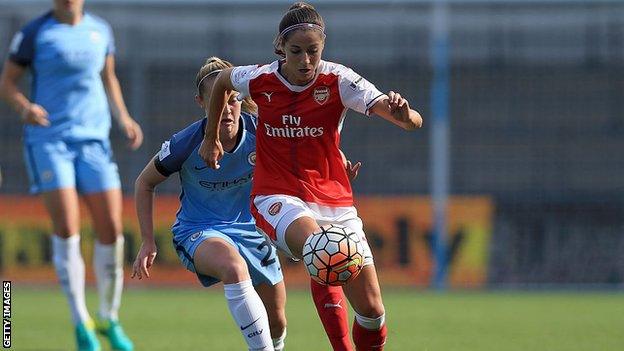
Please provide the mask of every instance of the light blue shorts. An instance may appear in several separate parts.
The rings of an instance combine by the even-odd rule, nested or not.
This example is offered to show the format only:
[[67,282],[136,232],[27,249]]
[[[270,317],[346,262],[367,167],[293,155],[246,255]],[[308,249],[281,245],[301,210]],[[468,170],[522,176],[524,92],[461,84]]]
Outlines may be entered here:
[[121,186],[117,165],[114,161],[113,154],[108,141],[90,140],[78,142],[52,141],[29,144],[24,145],[24,154],[31,185],[30,193],[39,193],[64,188],[76,188],[81,194],[95,193],[117,188]]
[[195,269],[193,258],[196,250],[202,242],[210,238],[220,238],[236,248],[247,263],[248,270],[254,286],[258,285],[262,283],[267,283],[272,286],[283,280],[281,266],[275,249],[267,238],[256,231],[254,226],[250,225],[248,229],[234,228],[230,226],[222,226],[209,228],[205,230],[184,235],[178,235],[174,236],[173,243],[179,258],[188,270],[195,273],[203,286],[208,287],[221,281],[217,278],[199,273]]

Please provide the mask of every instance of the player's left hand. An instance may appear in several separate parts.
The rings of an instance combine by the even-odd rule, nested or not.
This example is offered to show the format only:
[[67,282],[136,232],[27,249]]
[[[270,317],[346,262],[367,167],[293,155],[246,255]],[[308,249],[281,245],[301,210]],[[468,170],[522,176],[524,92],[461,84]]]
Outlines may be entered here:
[[394,119],[400,122],[410,122],[410,111],[409,102],[400,95],[400,94],[393,91],[390,91],[387,95],[389,99],[388,103],[390,107],[390,111]]
[[352,162],[346,158],[346,156],[342,150],[339,150],[340,155],[347,174],[350,181],[354,180],[357,176],[360,168],[362,164],[363,163],[359,162],[352,164]]
[[133,280],[136,276],[140,281],[145,275],[146,279],[150,277],[149,270],[153,264],[157,254],[157,248],[155,242],[146,242],[144,241],[141,245],[141,247],[133,264],[133,271],[131,277]]
[[362,164],[362,163],[358,161],[358,162],[354,164],[349,160],[347,160],[346,163],[346,168],[347,174],[350,180],[352,181],[358,176],[359,170]]
[[143,141],[143,133],[141,128],[138,123],[128,116],[120,120],[120,127],[122,131],[128,140],[128,146],[133,150],[138,149],[141,145]]

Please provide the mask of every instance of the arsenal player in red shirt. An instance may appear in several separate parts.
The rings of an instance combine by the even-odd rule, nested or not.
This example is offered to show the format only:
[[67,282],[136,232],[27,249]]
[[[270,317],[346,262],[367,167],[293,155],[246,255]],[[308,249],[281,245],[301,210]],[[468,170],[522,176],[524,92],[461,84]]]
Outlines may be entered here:
[[[295,3],[282,18],[275,44],[276,52],[283,58],[270,64],[235,67],[221,71],[213,87],[206,132],[199,153],[211,168],[218,168],[223,151],[219,138],[218,127],[228,91],[237,90],[244,96],[251,96],[258,106],[258,117],[256,163],[252,192],[252,209],[258,229],[270,237],[277,247],[294,258],[301,258],[303,246],[307,238],[326,224],[335,223],[348,227],[359,234],[364,244],[364,266],[360,274],[343,288],[356,314],[353,326],[353,337],[357,350],[382,350],[386,339],[385,313],[371,251],[365,239],[362,223],[353,204],[352,190],[339,149],[340,132],[347,109],[351,109],[366,115],[376,115],[406,130],[414,130],[421,127],[422,119],[419,113],[409,107],[409,102],[396,92],[382,93],[372,84],[347,67],[321,59],[325,38],[324,22],[316,10],[307,3]],[[311,283],[314,301],[334,350],[351,350],[348,332],[348,321],[341,288]]]

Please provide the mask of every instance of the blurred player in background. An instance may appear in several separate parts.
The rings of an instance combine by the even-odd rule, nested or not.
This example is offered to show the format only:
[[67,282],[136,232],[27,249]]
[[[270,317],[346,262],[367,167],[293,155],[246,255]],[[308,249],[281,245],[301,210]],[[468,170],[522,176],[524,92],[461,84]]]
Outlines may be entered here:
[[[83,10],[83,0],[54,0],[53,10],[30,22],[14,36],[0,80],[0,95],[20,116],[25,125],[24,140],[25,158],[31,182],[31,192],[40,193],[53,224],[52,247],[52,258],[60,282],[68,300],[79,350],[100,350],[100,344],[94,332],[94,324],[85,305],[85,265],[80,251],[79,194],[83,197],[89,209],[97,237],[94,253],[94,263],[100,303],[96,324],[98,330],[108,338],[114,350],[132,350],[133,346],[121,327],[118,318],[123,282],[123,240],[121,215],[122,199],[119,176],[109,142],[109,133],[112,113],[127,138],[132,149],[139,148],[143,138],[141,128],[128,114],[114,69],[114,41],[110,26],[103,20]],[[32,87],[29,100],[17,85],[29,68],[32,75]]]
[[[258,227],[270,237],[282,251],[294,257],[301,258],[302,249],[309,236],[320,230],[319,224],[335,223],[347,226],[359,234],[365,242],[362,224],[353,205],[352,191],[339,150],[339,134],[347,108],[369,115],[375,114],[407,130],[418,129],[422,123],[421,115],[409,108],[409,103],[396,92],[383,94],[373,85],[350,69],[338,64],[321,60],[325,37],[324,21],[313,7],[305,3],[295,3],[282,18],[275,44],[276,51],[283,58],[268,65],[243,66],[225,70],[217,77],[210,102],[207,129],[199,153],[211,168],[218,169],[223,150],[218,129],[228,91],[237,90],[244,96],[249,96],[258,104],[257,162],[252,191],[252,210]],[[370,248],[365,244],[365,265],[357,278],[343,287],[356,314],[353,330],[353,337],[357,350],[382,350],[386,338],[385,313],[377,277]],[[335,349],[350,349],[346,311],[340,300],[340,288],[333,288],[331,293],[313,287],[312,291],[317,309]],[[326,324],[325,313],[333,316],[332,324]]]
[[[216,171],[206,166],[196,151],[202,141],[207,119],[203,118],[177,133],[164,143],[160,151],[147,165],[136,181],[136,203],[143,241],[133,267],[132,277],[149,277],[149,272],[157,253],[153,233],[152,212],[155,187],[176,172],[180,175],[182,189],[180,198],[181,206],[175,223],[172,228],[174,245],[181,260],[187,269],[197,274],[199,280],[205,288],[222,280],[229,309],[250,350],[283,350],[286,333],[285,301],[286,296],[280,263],[275,250],[267,238],[257,232],[249,207],[251,181],[255,166],[256,126],[255,116],[256,106],[249,98],[242,102],[236,99],[236,92],[229,95],[219,127],[220,138],[226,151],[223,161],[223,167]],[[206,110],[215,78],[220,71],[232,66],[229,62],[213,57],[208,59],[199,71],[196,78],[197,94],[195,98],[199,106]]]

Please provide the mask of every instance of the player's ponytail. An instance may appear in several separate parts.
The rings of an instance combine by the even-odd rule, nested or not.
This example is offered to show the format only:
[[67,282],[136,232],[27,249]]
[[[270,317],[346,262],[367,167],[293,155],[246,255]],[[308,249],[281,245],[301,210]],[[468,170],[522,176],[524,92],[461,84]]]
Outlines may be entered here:
[[292,31],[293,30],[306,28],[320,30],[324,36],[325,25],[323,19],[313,6],[305,2],[297,2],[290,6],[288,10],[283,16],[278,28],[278,34],[274,41],[274,50],[276,54],[282,57],[286,57],[284,53],[281,49],[282,45]]
[[[234,67],[231,63],[218,57],[214,56],[208,58],[197,73],[195,80],[195,85],[197,89],[197,95],[203,96],[205,90],[205,86],[204,82],[206,78],[215,76],[224,69]],[[241,108],[245,112],[255,114],[257,114],[257,106],[250,97],[244,97]]]

